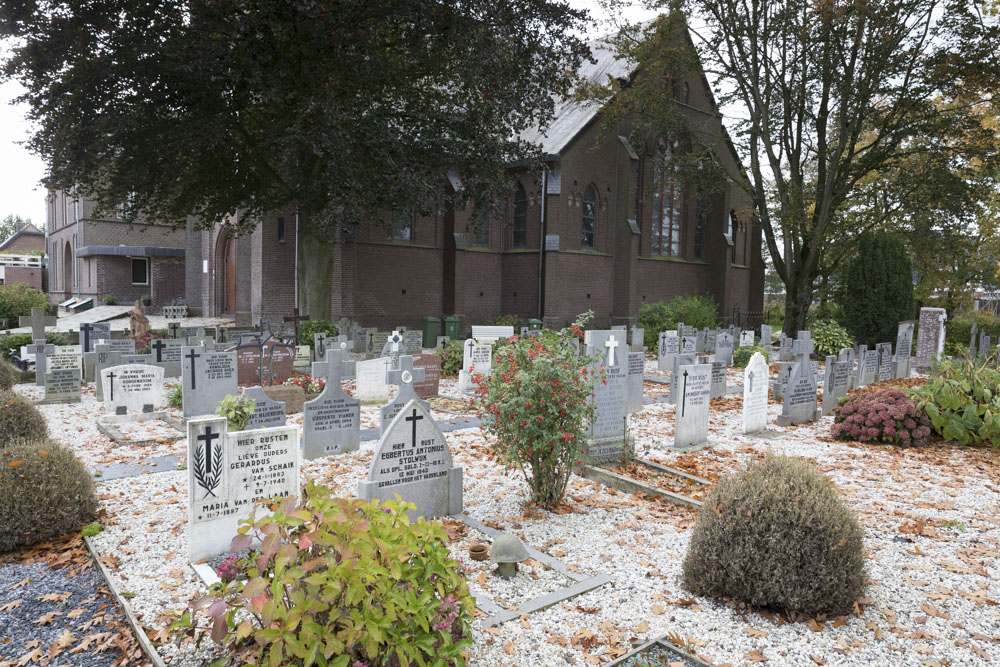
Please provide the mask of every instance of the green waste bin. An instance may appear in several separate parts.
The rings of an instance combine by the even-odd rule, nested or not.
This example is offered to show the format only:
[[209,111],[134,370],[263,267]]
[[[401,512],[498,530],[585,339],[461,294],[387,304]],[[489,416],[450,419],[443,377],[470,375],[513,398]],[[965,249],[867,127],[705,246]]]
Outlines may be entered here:
[[457,315],[444,316],[444,335],[451,340],[459,340],[459,326],[461,318]]
[[538,331],[542,329],[542,320],[532,318],[527,320],[527,324],[528,330],[533,331]]
[[424,316],[422,319],[422,344],[425,349],[432,349],[436,347],[438,334],[440,325],[440,319],[432,316]]

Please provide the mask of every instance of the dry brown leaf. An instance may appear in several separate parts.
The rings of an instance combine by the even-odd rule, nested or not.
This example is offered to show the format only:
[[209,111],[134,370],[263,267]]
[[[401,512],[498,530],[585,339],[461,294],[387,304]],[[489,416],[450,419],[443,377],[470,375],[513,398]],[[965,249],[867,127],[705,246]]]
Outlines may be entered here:
[[760,663],[767,662],[767,658],[760,653],[756,651],[751,651],[746,653],[745,657],[752,662],[756,662]]
[[809,619],[806,623],[807,627],[814,632],[820,632],[827,627],[826,626],[825,623],[820,623],[813,619]]
[[821,665],[819,666],[827,665],[825,661],[819,658],[812,655],[808,657],[817,665]]
[[650,609],[650,613],[654,615],[663,615],[665,612],[665,608],[661,605],[653,605]]
[[648,622],[644,621],[635,628],[634,632],[640,634],[648,632],[650,628]]
[[745,627],[742,631],[749,636],[755,638],[759,638],[766,637],[770,634],[766,631],[762,630],[752,627]]
[[514,655],[515,651],[515,648],[512,642],[507,642],[504,648],[505,653],[508,655]]

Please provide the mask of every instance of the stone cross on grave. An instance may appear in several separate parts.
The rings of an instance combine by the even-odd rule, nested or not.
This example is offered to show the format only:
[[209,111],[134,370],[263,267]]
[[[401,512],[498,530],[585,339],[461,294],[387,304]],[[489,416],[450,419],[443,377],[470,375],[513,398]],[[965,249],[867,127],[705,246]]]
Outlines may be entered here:
[[686,390],[687,380],[689,373],[687,370],[684,370],[682,374],[682,392],[680,400],[681,404],[681,414],[682,418],[685,414],[686,408]]
[[82,334],[81,345],[81,351],[85,353],[91,351],[90,340],[90,334],[94,327],[93,327],[92,323],[85,323],[80,326],[80,333]]
[[392,352],[399,352],[400,343],[404,340],[398,330],[394,330],[391,335],[389,339],[392,345]]
[[473,348],[475,347],[475,343],[472,339],[468,339],[466,343],[466,348],[468,348],[468,353],[466,354],[470,357],[471,357]]
[[57,322],[57,318],[53,316],[45,316],[45,307],[32,307],[30,317],[23,316],[19,317],[19,327],[30,326],[32,330],[32,340],[40,340],[45,338],[45,326],[55,326]]
[[151,343],[151,351],[155,356],[155,362],[160,363],[162,362],[162,352],[167,346],[162,339],[157,339]]
[[205,499],[210,495],[215,496],[214,491],[217,487],[221,478],[222,471],[217,466],[221,461],[221,448],[213,450],[213,441],[221,437],[221,433],[214,433],[211,426],[206,425],[204,432],[195,438],[200,443],[204,443],[203,448],[200,444],[195,454],[196,469],[194,473],[199,482],[206,490]]
[[417,422],[424,419],[417,409],[413,407],[411,415],[406,417],[404,421],[410,422],[412,426],[411,447],[416,448],[417,430]]
[[339,385],[344,374],[345,370],[353,366],[355,362],[346,359],[347,354],[345,350],[339,350],[327,349],[325,360],[312,363],[312,375],[315,377],[321,377],[325,378],[327,383]]
[[117,375],[112,368],[108,373],[107,376],[109,384],[110,394],[109,400],[114,401],[114,379]]
[[186,358],[186,359],[190,360],[191,382],[191,389],[196,389],[196,367],[195,360],[202,355],[196,353],[195,349],[190,349]]
[[748,372],[749,392],[752,393],[753,391],[753,386],[755,374],[752,370]]
[[[321,360],[326,358],[326,332],[319,332],[314,337],[314,343],[316,350],[316,358]],[[296,336],[297,338],[297,331]]]
[[796,339],[793,343],[793,353],[796,357],[796,361],[801,362],[807,361],[814,350],[814,344],[810,337],[806,339]]
[[425,368],[414,368],[413,363],[413,357],[409,355],[402,355],[399,359],[399,369],[387,370],[387,384],[399,385],[403,383],[403,374],[408,373],[410,378],[409,382],[422,382],[425,378]]
[[619,346],[618,339],[612,337],[604,342],[604,347],[608,349],[607,360],[607,366],[610,368],[615,366],[615,349]]
[[299,335],[299,321],[306,321],[310,318],[308,314],[300,314],[298,307],[297,306],[293,308],[293,316],[284,316],[284,322],[293,322],[296,342],[298,341]]
[[168,323],[168,333],[170,337],[176,339],[179,335],[181,327],[179,322],[174,321]]

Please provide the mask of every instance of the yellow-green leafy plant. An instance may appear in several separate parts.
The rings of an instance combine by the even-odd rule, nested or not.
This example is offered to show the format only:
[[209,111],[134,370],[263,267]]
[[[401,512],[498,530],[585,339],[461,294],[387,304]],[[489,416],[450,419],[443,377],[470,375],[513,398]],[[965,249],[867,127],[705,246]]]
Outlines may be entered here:
[[227,419],[227,430],[232,431],[239,431],[244,430],[249,423],[255,411],[256,404],[254,400],[245,394],[229,395],[225,396],[217,407],[216,414]]
[[46,439],[22,440],[9,444],[0,451],[0,503],[3,519],[0,523],[0,553],[30,546],[54,537],[79,529],[81,525],[93,520],[96,512],[96,499],[91,478],[84,466],[69,449]]
[[30,400],[13,391],[0,391],[0,450],[18,440],[38,440],[47,436],[47,425],[43,416]]
[[848,331],[834,320],[817,320],[810,323],[809,327],[816,352],[821,355],[825,356],[838,354],[841,349],[853,347],[853,339]]
[[[469,626],[474,605],[459,564],[450,559],[446,535],[440,523],[418,519],[412,524],[405,513],[416,508],[412,503],[334,498],[326,487],[312,483],[305,488],[301,503],[294,498],[276,500],[267,505],[272,514],[258,517],[256,510],[242,524],[231,548],[235,553],[250,548],[249,553],[230,565],[226,580],[213,585],[209,595],[199,600],[171,628],[184,635],[210,634],[213,640],[225,647],[233,664],[297,666],[322,665],[333,667],[412,665],[465,665],[461,651],[471,643]],[[198,626],[200,616],[208,616],[205,626]]]
[[767,607],[803,614],[840,613],[848,610],[863,595],[866,583],[862,530],[852,510],[842,502],[836,489],[813,464],[799,459],[769,455],[762,461],[752,463],[741,471],[718,481],[704,502],[695,525],[689,549],[682,566],[684,585],[696,595],[732,598],[756,607]]

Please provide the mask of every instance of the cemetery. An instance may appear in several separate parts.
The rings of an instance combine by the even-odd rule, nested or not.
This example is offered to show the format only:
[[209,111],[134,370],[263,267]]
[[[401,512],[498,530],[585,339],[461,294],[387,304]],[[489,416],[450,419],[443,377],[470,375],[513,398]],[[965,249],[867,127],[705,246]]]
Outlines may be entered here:
[[436,2],[6,3],[0,13],[4,164],[0,200],[16,210],[0,220],[0,667],[489,667],[982,666],[1000,663],[1000,73],[1000,1],[860,0],[845,3],[621,2]]
[[[933,412],[917,408],[919,393],[943,371],[932,367],[947,323],[925,310],[917,323],[899,322],[894,341],[821,356],[808,331],[774,337],[770,331],[678,325],[650,336],[642,328],[590,329],[584,319],[564,331],[504,332],[495,340],[462,339],[456,366],[441,350],[405,347],[405,331],[389,332],[381,347],[353,334],[323,336],[293,353],[312,361],[284,368],[270,351],[293,340],[264,321],[222,344],[212,327],[181,331],[180,361],[136,354],[131,336],[94,339],[90,361],[79,346],[39,345],[33,368],[47,376],[41,385],[4,362],[21,413],[40,414],[16,428],[76,463],[95,500],[78,521],[97,519],[101,531],[85,539],[142,636],[121,625],[137,655],[144,650],[160,665],[197,665],[238,649],[235,639],[195,641],[216,619],[197,601],[205,597],[238,606],[244,554],[277,553],[258,523],[248,532],[247,517],[276,522],[283,542],[308,539],[304,528],[281,523],[300,498],[312,512],[330,503],[381,504],[436,533],[456,588],[436,613],[471,640],[455,650],[471,664],[627,664],[634,650],[688,664],[831,663],[845,656],[874,665],[900,661],[987,662],[998,655],[1000,618],[995,611],[1000,485],[995,448],[956,443],[933,428]],[[732,568],[741,555],[712,545],[740,493],[730,486],[771,465],[765,476],[805,475],[795,488],[816,487],[814,521],[839,517],[844,557],[825,563],[824,546],[806,563],[779,565],[780,579],[754,575],[727,583],[707,568]],[[5,471],[35,453],[12,431],[3,449]],[[790,509],[763,504],[740,523],[743,530],[772,531],[768,513]],[[987,364],[997,353],[975,343],[971,358],[943,364]],[[544,459],[529,450],[551,434],[561,441]],[[22,549],[34,540],[10,530],[1,542]],[[759,553],[739,568],[765,567],[771,555]],[[794,586],[822,592],[800,600]],[[0,601],[0,608],[20,598],[11,590]],[[524,370],[550,356],[555,364]]]

